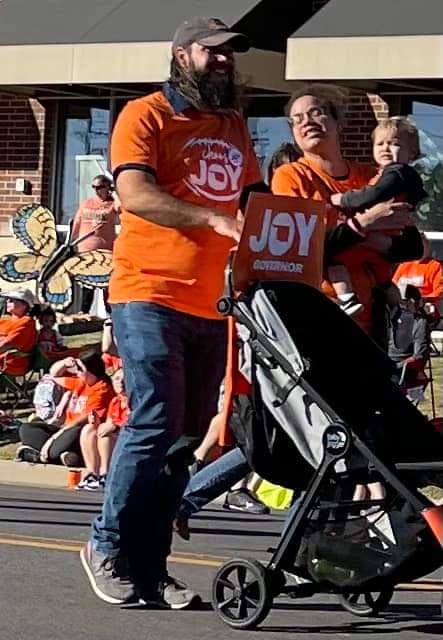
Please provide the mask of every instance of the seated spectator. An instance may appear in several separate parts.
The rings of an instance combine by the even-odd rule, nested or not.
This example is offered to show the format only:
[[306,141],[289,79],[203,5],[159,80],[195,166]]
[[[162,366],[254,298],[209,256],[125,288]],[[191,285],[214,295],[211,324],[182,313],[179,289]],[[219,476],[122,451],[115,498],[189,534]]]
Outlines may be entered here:
[[35,321],[32,316],[34,311],[34,296],[29,289],[18,287],[15,291],[1,292],[0,296],[6,299],[6,310],[10,317],[0,319],[0,371],[15,376],[22,376],[27,372],[30,362],[30,355],[37,342],[37,333]]
[[390,329],[388,355],[397,365],[399,372],[399,380],[407,387],[416,384],[424,375],[423,371],[430,354],[430,331],[428,322],[423,312],[423,301],[418,288],[411,285],[407,285],[398,288],[398,303],[391,315],[392,320]]
[[19,431],[22,444],[17,451],[17,459],[32,462],[48,462],[55,463],[60,462],[66,466],[78,466],[81,462],[80,437],[81,431],[88,422],[88,415],[94,411],[101,420],[107,415],[107,411],[114,394],[110,380],[106,374],[104,364],[100,356],[94,352],[80,359],[69,357],[54,363],[51,368],[49,373],[60,386],[72,392],[65,414],[63,426],[59,428],[46,422],[39,422],[23,423]]
[[46,307],[39,314],[38,318],[41,328],[38,334],[38,345],[46,355],[51,355],[52,353],[66,350],[62,337],[58,331],[53,328],[56,323],[56,315],[53,309]]
[[422,234],[423,248],[424,246],[423,257],[419,260],[404,262],[399,265],[395,272],[393,279],[397,285],[412,285],[418,288],[425,303],[433,304],[438,307],[443,297],[443,271],[442,266],[439,261],[432,258],[430,248],[429,242],[424,234]]
[[112,324],[112,320],[109,318],[105,320],[103,327],[102,340],[102,358],[107,371],[111,373],[111,375],[122,367],[122,361],[119,356],[117,346],[113,332]]
[[87,471],[86,475],[77,486],[78,490],[94,491],[104,487],[113,450],[121,427],[126,424],[129,411],[128,403],[124,385],[123,371],[120,367],[112,376],[112,383],[116,395],[110,403],[105,422],[101,423],[96,413],[91,413],[88,418],[88,424],[82,429],[80,437],[80,446]]

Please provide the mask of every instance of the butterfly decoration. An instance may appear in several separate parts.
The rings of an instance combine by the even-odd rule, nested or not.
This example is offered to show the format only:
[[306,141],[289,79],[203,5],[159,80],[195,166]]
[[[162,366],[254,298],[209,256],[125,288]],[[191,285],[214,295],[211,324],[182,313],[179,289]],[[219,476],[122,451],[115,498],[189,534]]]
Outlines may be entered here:
[[112,252],[105,250],[93,250],[80,253],[75,252],[78,243],[93,234],[100,225],[96,225],[90,232],[72,241],[72,224],[64,242],[59,244],[54,216],[50,210],[40,204],[34,203],[20,208],[12,220],[12,227],[15,237],[27,248],[27,252],[4,255],[0,259],[0,277],[9,282],[37,281],[37,294],[40,302],[60,311],[66,310],[73,301],[73,281],[86,288],[107,288],[112,267]]

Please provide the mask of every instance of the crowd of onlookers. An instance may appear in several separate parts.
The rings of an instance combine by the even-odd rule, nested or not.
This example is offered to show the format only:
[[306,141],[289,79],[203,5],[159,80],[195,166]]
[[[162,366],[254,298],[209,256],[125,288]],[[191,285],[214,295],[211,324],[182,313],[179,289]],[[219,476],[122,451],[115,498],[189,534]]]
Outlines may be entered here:
[[[38,305],[30,289],[20,286],[1,294],[5,316],[0,321],[0,371],[5,378],[20,379],[35,368],[35,373],[46,371],[37,384],[33,397],[33,413],[28,421],[22,423],[19,430],[21,443],[17,451],[17,460],[60,463],[70,466],[86,466],[87,472],[78,487],[82,489],[94,489],[104,486],[112,451],[120,428],[126,421],[128,408],[125,394],[121,361],[115,354],[108,320],[103,332],[103,344],[105,348],[102,353],[83,347],[68,348],[56,327],[57,317],[52,307]],[[119,205],[110,179],[104,175],[97,175],[90,185],[96,194],[81,203],[73,221],[72,241],[94,230],[92,235],[79,244],[78,250],[105,249],[112,250],[118,218]],[[93,300],[94,289],[82,288],[81,313],[88,314]]]

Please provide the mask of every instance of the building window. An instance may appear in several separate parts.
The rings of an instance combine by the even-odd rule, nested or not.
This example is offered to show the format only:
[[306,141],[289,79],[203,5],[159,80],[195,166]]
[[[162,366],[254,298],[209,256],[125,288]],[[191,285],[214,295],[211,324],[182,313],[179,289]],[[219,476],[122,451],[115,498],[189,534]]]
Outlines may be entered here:
[[411,118],[419,128],[421,150],[423,157],[416,162],[415,166],[423,180],[424,186],[429,196],[417,209],[420,227],[426,232],[441,233],[443,238],[443,107],[419,102],[413,102]]
[[58,165],[59,169],[59,187],[57,212],[58,210],[58,224],[68,224],[75,214],[80,202],[86,198],[92,196],[91,183],[94,176],[101,173],[108,173],[108,160],[110,121],[110,101],[106,101],[61,103],[60,116],[60,131],[61,147]]

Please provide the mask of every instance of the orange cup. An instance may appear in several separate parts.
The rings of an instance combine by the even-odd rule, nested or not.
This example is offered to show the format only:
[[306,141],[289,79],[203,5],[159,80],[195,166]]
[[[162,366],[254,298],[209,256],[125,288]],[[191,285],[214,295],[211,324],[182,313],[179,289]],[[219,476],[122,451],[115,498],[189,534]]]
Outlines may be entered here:
[[68,471],[67,486],[70,489],[75,489],[81,479],[81,471],[76,469],[69,469]]

